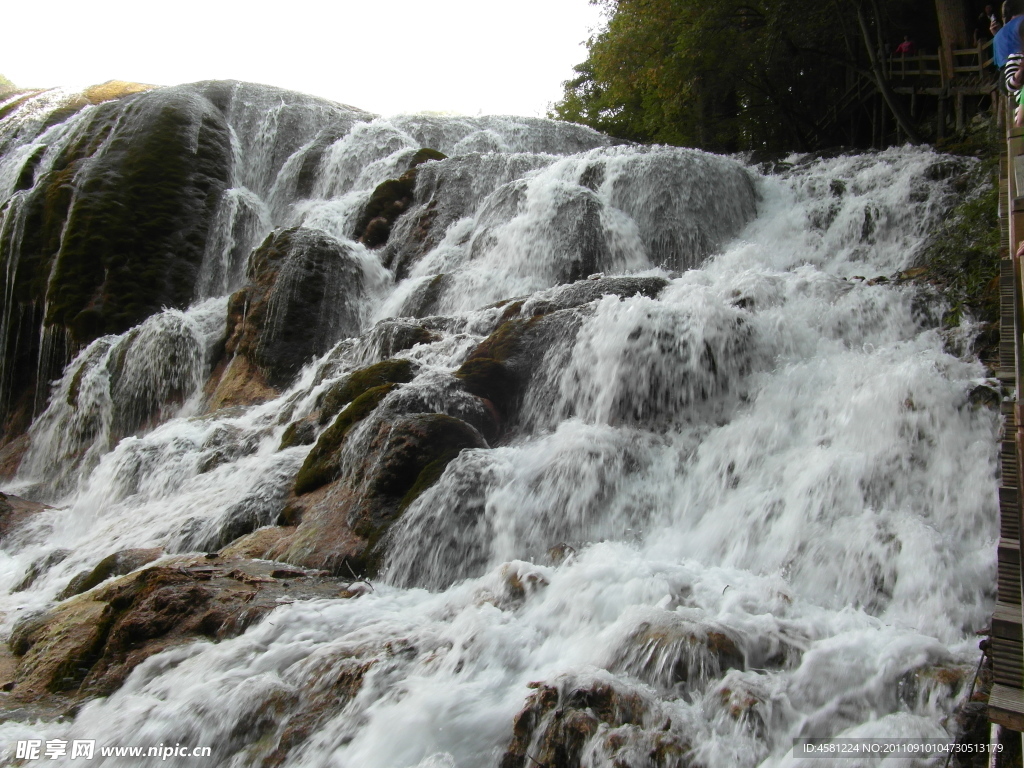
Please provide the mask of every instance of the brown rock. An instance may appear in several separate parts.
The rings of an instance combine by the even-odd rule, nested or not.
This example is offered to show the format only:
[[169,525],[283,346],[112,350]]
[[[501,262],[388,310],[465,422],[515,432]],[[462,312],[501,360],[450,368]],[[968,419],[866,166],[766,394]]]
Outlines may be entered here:
[[[237,635],[278,606],[278,598],[304,599],[336,596],[341,583],[317,573],[299,573],[280,564],[237,557],[211,558],[189,556],[133,573],[68,600],[43,613],[22,620],[12,634],[8,645],[19,661],[10,698],[12,704],[39,701],[58,692],[72,697],[106,695],[120,686],[131,670],[154,653],[203,637],[216,640]],[[288,572],[286,581],[271,576],[275,570]]]
[[292,535],[295,531],[295,527],[267,526],[256,530],[233,541],[221,550],[219,554],[222,558],[242,557],[247,558],[263,558],[278,544]]
[[[30,445],[28,434],[21,434],[0,448],[0,479],[9,479],[15,476],[22,460]],[[16,433],[27,429],[28,424],[14,426],[10,431]]]
[[165,553],[159,548],[138,548],[122,550],[103,559],[93,569],[79,573],[73,578],[59,596],[61,600],[90,590],[110,578],[127,574],[161,557]]
[[524,707],[514,718],[512,739],[500,763],[500,768],[526,768],[537,764],[561,768],[579,768],[583,754],[594,754],[594,764],[620,765],[618,756],[645,754],[649,768],[681,768],[690,764],[684,759],[690,745],[671,730],[671,722],[651,710],[652,706],[640,693],[602,681],[580,682],[565,676],[551,684],[530,683],[535,692],[528,697]]
[[699,686],[733,668],[745,669],[745,658],[736,641],[721,629],[685,620],[670,612],[665,612],[662,616],[640,623],[616,652],[611,668],[615,671],[623,671],[663,690]]
[[[348,574],[350,569],[358,574],[375,574],[383,553],[383,535],[418,496],[438,479],[449,462],[465,448],[486,448],[486,442],[477,430],[459,419],[440,413],[421,413],[378,420],[363,447],[364,455],[359,463],[343,472],[340,466],[340,457],[346,435],[334,435],[329,428],[320,441],[337,440],[337,445],[323,446],[318,442],[297,478],[297,486],[303,482],[303,493],[287,504],[291,518],[301,520],[293,537],[274,546],[268,554],[286,561],[312,568],[323,568],[340,575]],[[315,473],[316,483],[309,479]]]
[[0,492],[0,542],[2,542],[28,520],[42,510],[51,509],[48,505],[32,501],[16,496]]
[[250,284],[232,296],[229,303],[224,360],[241,357],[249,362],[244,372],[247,379],[257,372],[260,385],[280,389],[289,384],[305,363],[329,350],[338,339],[359,334],[361,320],[358,304],[363,288],[363,271],[350,247],[318,230],[292,228],[272,233],[251,256],[249,271]]

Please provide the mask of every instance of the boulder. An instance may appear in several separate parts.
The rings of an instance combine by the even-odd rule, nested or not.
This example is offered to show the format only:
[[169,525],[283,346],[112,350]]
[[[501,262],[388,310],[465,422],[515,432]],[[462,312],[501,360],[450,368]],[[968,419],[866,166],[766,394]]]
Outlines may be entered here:
[[23,591],[31,587],[39,577],[43,575],[53,567],[66,559],[72,554],[71,550],[59,548],[51,551],[44,556],[39,558],[33,562],[27,570],[25,575],[19,583],[13,588],[12,592],[16,592]]
[[516,419],[526,388],[550,349],[557,343],[575,337],[582,316],[570,309],[526,318],[516,317],[503,323],[471,352],[454,375],[461,381],[465,390],[493,405],[501,420],[501,434],[506,433]]
[[[56,377],[74,352],[101,335],[124,332],[164,307],[185,307],[192,301],[209,229],[220,195],[229,181],[232,159],[229,128],[223,114],[193,86],[144,90],[116,83],[90,90],[80,103],[100,102],[73,120],[68,141],[44,173],[26,180],[22,226],[8,228],[0,242],[0,252],[18,263],[7,291],[11,301],[10,331],[0,344],[11,375],[1,382],[3,401],[12,407],[0,415],[8,434],[26,425],[10,421],[23,394]],[[59,122],[71,116],[54,114],[49,119]],[[35,364],[39,358],[48,361],[42,370]],[[40,356],[40,345],[45,342],[48,354]]]
[[133,668],[149,657],[168,648],[203,638],[214,641],[237,635],[278,606],[280,599],[307,599],[337,596],[342,584],[319,573],[240,557],[203,557],[185,556],[117,578],[108,584],[69,599],[44,612],[23,619],[12,632],[8,646],[19,660],[10,695],[12,702],[38,701],[56,693],[78,698],[109,694],[118,688]]
[[501,768],[527,768],[538,765],[562,768],[579,768],[583,765],[643,766],[647,768],[683,768],[692,764],[686,757],[692,746],[673,730],[671,720],[657,714],[649,701],[640,693],[604,680],[579,680],[566,676],[550,684],[538,682],[529,684],[534,690],[514,720],[511,741],[499,764]]
[[391,384],[407,383],[414,378],[417,366],[409,359],[389,359],[352,373],[336,385],[325,392],[319,404],[320,412],[319,421],[322,425],[337,415],[343,407],[354,401],[369,390]]
[[477,430],[460,419],[441,413],[422,413],[384,418],[374,417],[355,448],[344,444],[353,425],[367,416],[365,411],[376,407],[376,401],[392,384],[367,390],[342,412],[314,447],[296,480],[295,495],[283,514],[289,523],[300,522],[293,536],[273,546],[268,555],[285,561],[339,573],[375,574],[384,552],[385,534],[417,497],[440,477],[449,462],[464,449],[487,447],[487,443]]
[[709,681],[721,677],[728,669],[745,669],[745,656],[738,642],[723,628],[686,620],[671,612],[660,612],[637,625],[614,653],[610,669],[617,672],[624,672],[664,691],[682,691],[703,687]]
[[256,387],[257,392],[282,389],[291,382],[304,364],[328,351],[340,338],[358,335],[361,321],[359,306],[364,282],[363,269],[349,246],[318,230],[293,228],[272,233],[252,255],[249,270],[250,285],[232,296],[229,305],[227,335],[222,362],[230,361],[230,368],[240,367],[243,377],[232,382],[227,379],[225,367],[212,398],[217,403],[227,402],[226,388]]
[[162,548],[137,548],[123,550],[108,556],[99,562],[93,569],[84,571],[72,578],[68,585],[59,595],[59,599],[65,599],[92,589],[108,579],[127,574],[159,558],[164,554]]
[[32,501],[13,495],[0,492],[0,543],[4,543],[6,539],[25,523],[38,513],[46,509],[52,509],[48,505]]
[[398,179],[388,179],[376,187],[356,222],[353,238],[371,248],[377,248],[386,244],[395,221],[410,207],[414,198],[418,166],[425,162],[445,159],[445,155],[433,149],[422,148],[413,155],[409,168]]

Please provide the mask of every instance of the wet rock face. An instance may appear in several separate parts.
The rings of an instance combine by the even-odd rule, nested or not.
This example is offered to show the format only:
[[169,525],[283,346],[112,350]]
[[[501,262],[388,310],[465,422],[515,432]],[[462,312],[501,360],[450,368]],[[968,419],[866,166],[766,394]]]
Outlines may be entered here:
[[270,550],[272,556],[308,567],[323,568],[336,573],[376,573],[383,555],[385,534],[414,500],[438,479],[449,462],[465,448],[485,448],[487,443],[477,430],[462,420],[440,413],[421,413],[385,418],[373,417],[360,437],[357,459],[347,452],[345,443],[355,422],[350,410],[375,409],[380,402],[359,403],[364,398],[377,398],[380,389],[390,389],[393,385],[368,390],[340,414],[334,425],[324,432],[296,480],[297,498],[291,502],[284,515],[301,520],[294,535]]
[[449,227],[460,219],[473,213],[475,207],[485,195],[527,172],[551,164],[552,158],[547,155],[516,154],[512,155],[471,153],[448,158],[440,162],[424,164],[418,168],[415,195],[405,214],[393,224],[393,234],[383,252],[383,262],[401,279],[408,276],[415,264],[440,243]]
[[253,254],[250,264],[250,285],[232,296],[229,308],[228,331],[225,354],[244,357],[272,388],[286,387],[306,362],[328,350],[338,339],[358,334],[360,327],[360,305],[365,275],[350,248],[321,231],[293,228],[272,234]]
[[583,765],[604,764],[633,768],[681,768],[691,765],[686,756],[691,746],[671,730],[671,720],[656,718],[641,695],[602,681],[579,682],[566,677],[553,684],[531,683],[535,690],[514,720],[512,739],[500,762],[500,768],[524,768],[541,765],[551,768],[577,768]]
[[419,150],[413,155],[409,168],[398,179],[388,179],[376,187],[355,225],[354,238],[371,248],[378,248],[386,243],[396,220],[412,205],[415,194],[418,166],[425,162],[445,159],[445,155],[433,149],[425,148]]
[[0,544],[2,544],[35,515],[41,511],[51,508],[44,504],[32,501],[8,494],[0,493]]
[[618,651],[611,669],[628,673],[656,688],[668,691],[683,691],[693,688],[701,688],[710,680],[718,678],[728,669],[745,669],[744,654],[735,640],[719,628],[688,622],[666,613],[657,620],[642,622],[629,636]]
[[84,696],[107,695],[120,686],[131,670],[154,653],[201,638],[219,640],[239,634],[279,605],[278,600],[336,596],[341,583],[311,572],[266,561],[254,561],[240,557],[210,558],[185,557],[119,578],[105,586],[67,600],[48,611],[23,620],[13,631],[8,645],[19,660],[10,697],[17,702],[37,701],[53,694]]
[[[527,385],[540,366],[546,353],[561,340],[573,337],[579,328],[580,316],[572,309],[527,318],[514,317],[501,325],[473,351],[455,373],[467,391],[492,405],[501,418],[501,434],[505,434],[515,423]],[[513,304],[510,308],[510,313],[517,309]]]
[[3,258],[18,265],[9,267],[12,320],[2,353],[10,363],[3,389],[14,396],[33,388],[42,326],[69,346],[52,356],[56,369],[41,372],[48,379],[65,363],[67,354],[103,334],[121,333],[164,307],[185,307],[192,299],[208,230],[221,192],[227,184],[231,166],[229,129],[222,113],[192,86],[184,86],[127,94],[101,103],[75,124],[73,139],[56,158],[22,181],[26,193],[23,226],[6,230],[0,248]]
[[123,550],[106,557],[94,568],[80,573],[73,578],[61,594],[60,598],[65,599],[92,589],[107,579],[117,576],[125,575],[157,559],[163,555],[163,550],[156,548]]

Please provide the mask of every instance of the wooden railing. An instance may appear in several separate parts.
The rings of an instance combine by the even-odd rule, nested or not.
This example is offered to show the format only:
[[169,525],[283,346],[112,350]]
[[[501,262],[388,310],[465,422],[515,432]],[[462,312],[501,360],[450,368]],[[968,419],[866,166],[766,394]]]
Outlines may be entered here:
[[947,57],[945,49],[941,48],[935,53],[926,53],[922,51],[912,56],[891,55],[887,61],[887,74],[890,79],[899,79],[923,77],[939,77],[944,83],[957,75],[975,75],[984,76],[993,64],[992,40],[979,43],[976,47],[953,49]]

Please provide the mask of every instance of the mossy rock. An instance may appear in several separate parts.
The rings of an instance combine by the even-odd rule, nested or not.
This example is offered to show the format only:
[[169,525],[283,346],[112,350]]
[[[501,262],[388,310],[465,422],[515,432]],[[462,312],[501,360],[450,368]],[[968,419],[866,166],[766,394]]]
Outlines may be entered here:
[[319,488],[336,479],[339,471],[338,460],[338,451],[351,429],[371,413],[394,387],[395,383],[387,383],[367,389],[360,394],[338,415],[333,424],[324,431],[306,458],[296,477],[294,491],[296,495],[303,495]]
[[[649,768],[675,768],[689,764],[678,760],[692,749],[687,742],[671,731],[671,724],[652,716],[648,703],[640,693],[607,682],[590,680],[577,682],[568,676],[551,684],[531,683],[530,687],[535,689],[514,719],[511,740],[499,764],[500,768],[524,768],[535,765],[577,767],[585,753],[601,757],[601,764],[634,765],[629,756],[643,754]],[[652,720],[659,724],[651,728]]]
[[279,446],[279,450],[284,450],[292,447],[314,443],[316,439],[316,428],[314,422],[309,419],[302,419],[292,423],[285,429]]
[[[67,144],[48,162],[50,171],[40,175],[38,161],[27,163],[18,182],[24,192],[24,227],[0,234],[0,252],[19,257],[9,295],[10,330],[0,349],[13,374],[0,398],[8,404],[58,376],[74,352],[101,335],[122,333],[165,307],[183,308],[192,302],[213,215],[230,176],[232,158],[229,129],[223,114],[189,85],[132,93],[133,87],[123,84],[91,92],[98,104],[68,124]],[[65,121],[89,103],[88,95],[51,114],[47,122]],[[44,337],[51,350],[41,358],[40,349]],[[34,361],[47,361],[41,370]]]
[[[274,556],[306,567],[323,568],[338,574],[357,573],[372,575],[377,572],[386,553],[387,532],[417,498],[440,478],[448,464],[464,449],[487,447],[486,441],[474,427],[458,418],[438,413],[422,413],[378,419],[361,438],[362,456],[356,457],[353,465],[346,464],[346,476],[339,476],[338,453],[346,429],[351,427],[348,412],[361,405],[361,400],[375,396],[376,390],[371,389],[353,403],[322,437],[303,470],[295,491],[309,493],[295,499],[291,515],[299,524],[294,537]],[[321,486],[333,483],[328,489]]]
[[92,589],[108,579],[117,576],[125,575],[162,556],[163,551],[157,548],[122,550],[103,559],[91,570],[83,572],[75,576],[59,596],[59,599],[65,599],[82,593]]
[[490,401],[503,412],[507,412],[519,391],[519,385],[515,377],[504,364],[492,358],[474,358],[464,363],[454,375],[463,382],[464,387],[469,393]]
[[523,350],[523,339],[538,318],[525,319],[512,319],[502,324],[476,348],[454,374],[461,381],[468,392],[491,401],[504,418],[508,418],[516,407],[526,380],[507,362]]
[[224,351],[226,356],[239,355],[249,359],[270,386],[280,389],[291,383],[302,367],[312,359],[327,352],[339,339],[358,335],[361,322],[358,300],[362,297],[364,273],[350,246],[321,231],[297,227],[272,232],[251,256],[249,272],[251,284],[231,297],[228,310],[227,339]]
[[377,186],[357,220],[353,237],[372,249],[386,244],[394,223],[412,204],[415,192],[417,167],[424,162],[445,159],[444,154],[430,148],[422,148],[413,155],[409,168],[399,178],[386,180]]
[[323,424],[338,413],[347,404],[352,402],[368,390],[387,384],[407,383],[415,377],[415,367],[411,360],[398,358],[386,360],[354,372],[337,385],[326,392],[320,404],[320,423]]
[[406,415],[382,426],[381,435],[385,440],[375,444],[371,459],[367,463],[367,496],[352,514],[352,531],[367,541],[362,556],[354,560],[365,573],[377,573],[384,556],[384,542],[387,531],[422,493],[435,484],[451,461],[465,449],[488,447],[486,442],[477,430],[462,420],[440,413]]
[[[69,328],[78,344],[89,342],[93,334],[122,332],[164,306],[184,306],[193,298],[195,281],[204,254],[206,235],[221,191],[226,187],[231,165],[230,136],[225,119],[210,103],[183,88],[140,93],[100,104],[44,191],[51,242],[54,226],[63,226],[47,290],[48,309],[47,322]],[[78,190],[66,211],[66,218],[60,215],[69,185]],[[85,157],[91,158],[88,165],[77,164]]]

